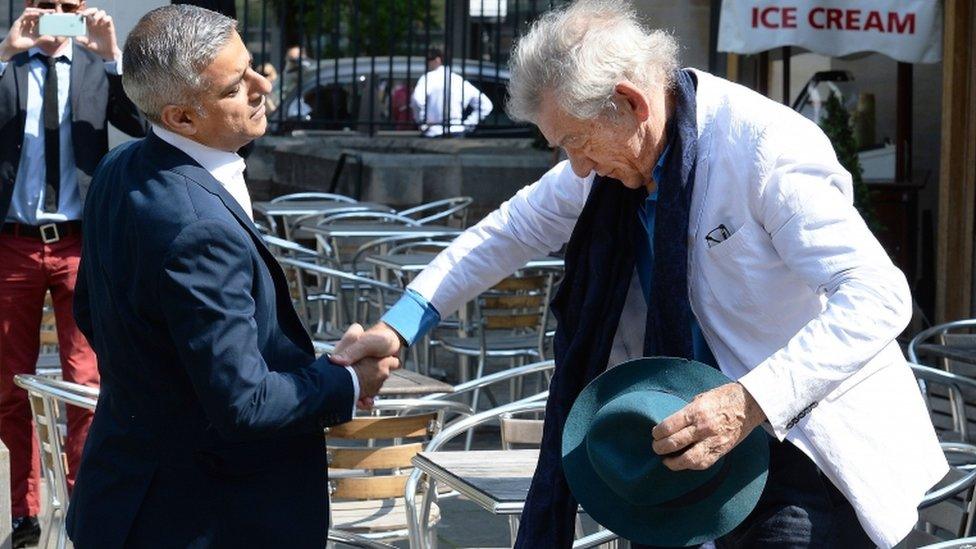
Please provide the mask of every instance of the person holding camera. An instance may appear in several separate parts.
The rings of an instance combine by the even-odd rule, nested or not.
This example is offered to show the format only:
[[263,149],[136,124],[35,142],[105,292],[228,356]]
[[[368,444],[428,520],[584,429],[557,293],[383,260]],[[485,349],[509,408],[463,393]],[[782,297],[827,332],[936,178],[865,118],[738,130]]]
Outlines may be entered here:
[[[40,510],[38,445],[32,431],[30,409],[26,393],[13,384],[14,375],[35,372],[39,349],[39,330],[46,293],[50,290],[56,320],[61,366],[65,380],[93,386],[99,383],[94,352],[76,325],[71,309],[81,249],[81,213],[88,185],[95,168],[108,149],[107,121],[134,137],[144,134],[144,121],[121,87],[121,54],[112,17],[100,9],[88,8],[83,0],[28,1],[22,14],[17,18],[0,44],[0,437],[10,451],[13,547],[37,543],[39,532],[36,516]],[[92,413],[72,406],[68,411],[67,453],[69,468],[69,483],[73,483]]]

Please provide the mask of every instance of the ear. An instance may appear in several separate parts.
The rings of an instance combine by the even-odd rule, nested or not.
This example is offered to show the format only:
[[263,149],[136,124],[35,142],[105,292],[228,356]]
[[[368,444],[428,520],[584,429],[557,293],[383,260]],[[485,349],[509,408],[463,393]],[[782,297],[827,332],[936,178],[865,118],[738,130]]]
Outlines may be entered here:
[[161,120],[165,128],[178,134],[187,137],[195,135],[198,131],[196,121],[199,116],[193,109],[182,106],[170,104],[165,106],[160,114]]
[[626,101],[638,122],[644,122],[650,117],[650,109],[649,98],[638,88],[632,83],[628,81],[622,81],[615,86],[614,91],[620,100]]

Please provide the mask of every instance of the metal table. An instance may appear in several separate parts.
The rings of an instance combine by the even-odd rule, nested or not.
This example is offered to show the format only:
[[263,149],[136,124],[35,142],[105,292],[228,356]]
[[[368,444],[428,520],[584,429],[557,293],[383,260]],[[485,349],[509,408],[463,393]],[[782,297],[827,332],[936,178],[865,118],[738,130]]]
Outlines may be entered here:
[[370,211],[395,212],[393,208],[382,204],[368,202],[346,203],[341,202],[308,200],[309,201],[290,201],[275,203],[265,201],[252,203],[252,207],[255,212],[263,216],[283,217],[288,216],[294,217],[322,213],[339,212]]
[[453,451],[423,452],[412,458],[412,463],[440,483],[450,487],[488,511],[498,515],[516,515],[521,513],[538,460],[539,450],[526,450],[472,451]]
[[446,393],[451,393],[455,390],[452,385],[410,370],[406,370],[401,368],[393,371],[380,390],[378,396],[387,397],[393,396],[410,397],[417,397],[431,394]]
[[[388,269],[408,273],[420,272],[437,256],[433,253],[408,253],[406,254],[391,254],[371,255],[366,258],[366,262]],[[534,259],[529,261],[523,268],[561,268],[565,265],[563,259],[546,256]]]
[[338,223],[322,226],[317,226],[309,224],[302,224],[298,228],[302,230],[328,238],[378,238],[405,235],[430,238],[441,237],[451,237],[459,235],[463,231],[456,228],[437,225],[407,226],[390,223]]

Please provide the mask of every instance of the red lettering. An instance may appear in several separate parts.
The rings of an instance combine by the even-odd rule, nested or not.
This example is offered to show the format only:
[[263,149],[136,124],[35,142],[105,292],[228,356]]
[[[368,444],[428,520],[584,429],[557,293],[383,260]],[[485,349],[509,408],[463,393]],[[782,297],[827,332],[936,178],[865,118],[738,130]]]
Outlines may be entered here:
[[884,33],[885,31],[880,14],[876,11],[870,11],[868,15],[867,20],[863,28],[863,30],[867,31],[872,30],[877,30]]
[[758,8],[753,6],[752,11],[752,28],[756,28],[758,25]]
[[762,10],[760,17],[762,25],[768,28],[779,28],[779,25],[774,22],[770,22],[767,18],[771,13],[775,13],[779,12],[779,8],[775,7],[769,7]]
[[845,20],[846,26],[846,30],[860,30],[860,10],[856,10],[852,9],[846,11],[846,16]]
[[888,32],[906,33],[906,29],[908,34],[914,34],[915,30],[915,14],[911,13],[905,14],[904,19],[900,21],[898,12],[888,12]]
[[796,19],[796,7],[788,7],[782,9],[782,28],[797,28]]
[[836,29],[841,30],[842,26],[841,18],[842,20],[843,11],[835,8],[831,8],[826,10],[827,16],[827,24],[826,26],[828,30],[832,29]]
[[808,15],[808,21],[811,27],[817,29],[824,29],[824,24],[816,19],[819,14],[823,14],[826,8],[818,7],[811,10]]

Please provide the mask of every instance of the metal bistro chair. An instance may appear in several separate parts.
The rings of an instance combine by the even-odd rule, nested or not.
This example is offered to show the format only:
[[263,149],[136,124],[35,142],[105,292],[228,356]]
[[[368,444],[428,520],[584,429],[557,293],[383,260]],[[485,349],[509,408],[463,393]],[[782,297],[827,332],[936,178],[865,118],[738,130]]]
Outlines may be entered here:
[[[474,318],[459,336],[447,336],[440,338],[439,343],[443,349],[461,355],[461,381],[468,381],[467,365],[462,357],[477,357],[476,379],[484,375],[485,366],[489,358],[509,358],[514,366],[521,365],[525,358],[544,359],[545,327],[547,323],[549,298],[552,286],[553,275],[550,271],[520,276],[516,275],[505,279],[475,299]],[[472,408],[477,412],[481,389],[477,388],[472,393]],[[515,382],[510,385],[511,400],[515,399]]]
[[[269,203],[276,204],[313,201],[320,202],[331,202],[348,204],[353,205],[359,201],[347,196],[333,193],[319,192],[299,192],[285,195],[279,196],[270,200]],[[271,234],[278,234],[278,225],[273,215],[265,215],[265,221]],[[285,218],[283,224],[284,234],[286,238],[290,238],[290,225]]]
[[64,522],[68,501],[67,465],[62,428],[62,404],[95,410],[99,390],[93,388],[34,375],[16,375],[14,383],[27,391],[39,444],[42,474],[47,485],[47,500],[41,520],[42,537],[38,547],[47,549],[53,543],[57,549],[64,549],[67,544],[67,534]]
[[388,292],[392,294],[403,293],[402,289],[386,283],[316,264],[287,257],[278,257],[277,260],[286,271],[294,270],[296,279],[302,280],[307,276],[316,277],[323,286],[315,288],[310,292],[306,284],[300,284],[299,311],[309,311],[308,300],[314,295],[319,308],[331,303],[333,308],[332,313],[321,313],[318,322],[312,321],[306,316],[313,339],[334,344],[340,340],[345,328],[345,324],[340,301],[342,296],[328,293],[343,283],[363,287],[368,287],[377,291]]
[[[546,404],[543,398],[534,400],[516,402],[458,420],[447,426],[429,442],[425,451],[430,452],[438,451],[449,442],[479,425],[497,421],[505,417],[513,417],[519,415],[544,413]],[[434,507],[438,494],[434,479],[429,479],[418,509],[416,499],[411,500],[407,498],[410,540],[410,549],[424,549],[430,546],[429,541],[432,537],[428,517]],[[615,541],[618,536],[607,530],[601,530],[596,533],[580,537],[573,544],[574,549],[592,548]],[[407,495],[417,493],[424,476],[422,471],[415,469],[410,475],[404,489]],[[513,522],[514,528],[511,532],[511,540],[514,544],[514,536],[517,530],[517,522]],[[538,396],[547,396],[546,392]]]
[[[470,413],[466,406],[453,402],[421,402],[414,399],[401,401],[379,399],[374,407],[373,414],[388,414],[355,417],[349,422],[327,429],[329,471],[330,475],[330,526],[372,540],[394,541],[408,538],[407,500],[418,497],[416,493],[405,497],[404,487],[412,467],[411,460],[440,429],[448,412],[466,418]],[[428,525],[433,526],[440,518],[435,507],[428,517]]]

